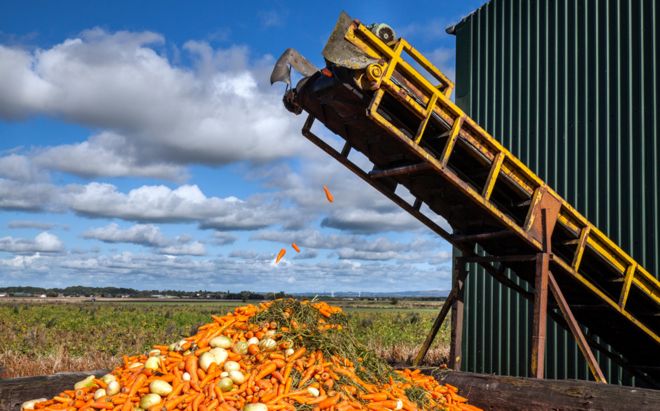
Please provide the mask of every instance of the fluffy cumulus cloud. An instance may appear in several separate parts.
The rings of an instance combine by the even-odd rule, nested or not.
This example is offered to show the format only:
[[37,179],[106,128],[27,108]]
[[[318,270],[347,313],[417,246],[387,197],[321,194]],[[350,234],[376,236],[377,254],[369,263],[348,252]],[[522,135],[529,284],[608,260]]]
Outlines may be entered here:
[[[166,279],[169,288],[296,291],[385,290],[409,285],[413,289],[448,288],[450,254],[445,244],[425,234],[423,225],[300,137],[300,119],[283,110],[280,91],[267,85],[271,57],[254,58],[246,47],[234,46],[219,50],[196,40],[182,46],[183,58],[169,58],[164,37],[152,32],[108,32],[95,28],[46,49],[27,49],[0,45],[0,120],[24,121],[34,115],[55,118],[93,130],[87,138],[58,145],[21,147],[0,153],[0,209],[20,213],[60,213],[73,221],[71,233],[85,245],[66,246],[51,231],[65,226],[44,223],[22,216],[6,224],[9,229],[34,229],[43,231],[33,238],[0,237],[0,275],[9,284],[58,286],[64,284],[105,285],[128,284],[143,288],[160,288]],[[193,181],[195,166],[227,167],[230,163],[252,187],[238,195],[212,195],[203,180]],[[302,247],[302,253],[289,252],[279,265],[273,264],[276,251],[294,241]],[[350,157],[368,172],[370,163],[353,152]],[[327,185],[336,197],[333,204],[327,202],[321,186]],[[432,55],[438,63],[448,61],[442,50]],[[265,25],[277,23],[270,15]]]
[[0,45],[0,118],[16,120],[37,114],[50,115],[104,131],[81,143],[58,146],[33,153],[43,165],[86,176],[138,175],[171,179],[185,177],[181,164],[199,163],[218,165],[242,160],[263,161],[289,156],[300,152],[301,140],[297,135],[296,118],[289,115],[282,106],[279,92],[266,87],[263,67],[271,61],[249,65],[249,50],[243,46],[216,51],[203,42],[187,42],[183,48],[194,62],[193,68],[174,65],[161,49],[165,38],[152,32],[123,32],[109,33],[100,29],[92,29],[47,49],[28,50]]
[[159,253],[175,255],[188,255],[201,256],[206,254],[206,249],[203,243],[199,241],[194,241],[188,236],[180,236],[175,239],[168,238],[163,234],[158,226],[151,224],[137,224],[127,228],[121,228],[116,222],[109,225],[88,230],[83,234],[84,238],[97,240],[109,243],[128,243],[140,245],[156,249]]
[[43,253],[59,252],[64,249],[64,245],[57,236],[48,232],[42,232],[33,239],[29,239],[9,237],[4,237],[0,238],[0,251],[15,253],[26,253],[45,252]]

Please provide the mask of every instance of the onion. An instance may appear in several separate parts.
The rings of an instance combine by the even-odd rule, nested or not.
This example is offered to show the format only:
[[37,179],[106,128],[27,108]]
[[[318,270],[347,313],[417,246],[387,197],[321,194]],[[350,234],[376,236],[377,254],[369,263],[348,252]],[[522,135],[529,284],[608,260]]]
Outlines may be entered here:
[[150,383],[149,387],[151,392],[162,396],[168,395],[171,391],[172,393],[173,388],[168,382],[161,380],[155,380]]
[[315,397],[317,397],[320,395],[320,391],[317,388],[313,387],[308,387],[307,390],[307,392],[311,395]]
[[159,368],[160,360],[158,356],[150,356],[146,361],[144,365],[146,369],[154,370],[158,370]]
[[286,348],[285,354],[287,357],[294,354],[295,352],[296,351],[292,348],[288,348],[287,350]]
[[228,356],[228,355],[227,351],[223,348],[217,347],[212,349],[208,351],[215,357],[217,365],[218,364],[219,365],[225,362]]
[[97,400],[106,396],[107,394],[105,389],[101,388],[99,389],[97,389],[94,394],[94,399]]
[[38,398],[40,399],[35,399],[24,402],[21,406],[21,410],[34,410],[35,404],[46,401],[48,400],[45,398]]
[[251,337],[247,342],[248,346],[249,345],[259,344],[259,339],[256,337]]
[[396,405],[395,410],[401,410],[403,407],[403,401],[399,399],[398,398]]
[[106,390],[107,395],[109,396],[113,396],[116,394],[120,391],[120,385],[117,380],[113,380],[108,383]]
[[229,371],[229,378],[235,383],[239,385],[245,382],[245,378],[244,374],[240,371],[235,370],[233,371]]
[[247,353],[248,344],[244,341],[240,341],[235,343],[232,349],[235,353],[243,355]]
[[147,409],[159,404],[162,400],[160,395],[154,393],[150,393],[143,396],[140,401],[140,408]]
[[231,347],[232,345],[232,340],[229,338],[223,335],[215,337],[208,342],[210,346],[216,348],[214,347],[224,348],[226,349]]
[[144,364],[140,362],[136,362],[132,364],[128,367],[131,368],[135,368],[142,367]]
[[233,371],[239,371],[240,369],[240,365],[238,362],[232,361],[226,361],[224,365],[224,370],[228,372]]
[[204,352],[199,358],[199,366],[205,371],[207,371],[211,364],[215,362],[216,362],[216,357],[212,354],[209,352]]
[[222,378],[227,377],[229,376],[229,372],[225,371],[221,373],[220,376]]
[[182,380],[185,381],[190,381],[191,379],[191,377],[189,373],[188,372],[184,372],[182,376]]
[[94,381],[95,377],[94,375],[90,375],[84,379],[75,383],[74,388],[76,390],[95,386]]
[[154,349],[150,351],[149,351],[148,355],[149,357],[158,356],[162,353],[161,352],[159,349]]
[[268,411],[268,407],[265,404],[261,403],[249,403],[251,404],[247,404],[243,407],[242,411]]
[[225,377],[220,380],[217,384],[217,385],[223,392],[227,392],[231,390],[233,386],[233,382],[231,378]]
[[265,333],[266,336],[273,337],[276,335],[276,331],[272,329],[271,330],[267,330]]
[[108,384],[112,381],[116,381],[116,377],[112,374],[107,374],[103,376],[102,375],[101,379],[104,383]]
[[259,346],[260,350],[265,351],[272,351],[276,349],[277,345],[276,341],[271,338],[265,338],[260,341]]

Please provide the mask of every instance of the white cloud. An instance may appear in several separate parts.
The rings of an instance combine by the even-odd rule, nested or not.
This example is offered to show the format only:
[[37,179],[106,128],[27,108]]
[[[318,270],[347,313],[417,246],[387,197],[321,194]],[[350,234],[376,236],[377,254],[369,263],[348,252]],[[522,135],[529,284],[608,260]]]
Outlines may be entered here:
[[33,240],[27,239],[10,237],[10,236],[0,238],[0,251],[16,253],[54,252],[61,252],[64,248],[63,244],[57,236],[45,231],[38,234]]
[[206,250],[204,244],[198,241],[182,244],[175,244],[160,248],[159,252],[163,254],[174,255],[182,255],[201,256],[206,254]]
[[120,228],[117,224],[113,223],[106,226],[92,229],[85,232],[82,237],[89,239],[95,239],[109,243],[130,243],[148,246],[162,246],[168,243],[168,241],[157,226],[149,224],[137,224],[125,229]]
[[83,234],[83,238],[99,240],[108,243],[131,243],[153,248],[158,252],[162,254],[179,255],[189,255],[200,256],[206,254],[206,249],[203,243],[199,241],[194,241],[190,236],[182,235],[174,239],[168,238],[163,234],[158,226],[151,224],[137,224],[127,228],[121,228],[117,223],[111,223],[106,226],[88,230]]
[[0,118],[17,119],[36,114],[53,116],[103,130],[98,135],[82,143],[65,145],[44,150],[39,157],[42,165],[86,176],[106,175],[111,176],[133,175],[168,178],[181,178],[181,164],[200,163],[217,165],[241,160],[266,161],[300,153],[299,120],[282,108],[280,90],[268,88],[262,66],[249,67],[248,49],[242,46],[216,51],[204,42],[188,42],[184,47],[194,62],[195,70],[175,65],[154,46],[164,43],[162,36],[148,32],[109,32],[94,28],[50,48],[30,51],[0,45]]
[[56,228],[62,228],[67,229],[68,227],[64,225],[55,223],[38,221],[26,220],[12,220],[7,223],[7,227],[11,229],[31,229],[50,230]]

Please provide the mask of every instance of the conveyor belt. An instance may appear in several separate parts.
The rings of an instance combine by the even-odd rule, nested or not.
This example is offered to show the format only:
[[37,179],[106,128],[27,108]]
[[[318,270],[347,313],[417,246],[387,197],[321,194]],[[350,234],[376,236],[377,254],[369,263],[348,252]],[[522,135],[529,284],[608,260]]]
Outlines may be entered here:
[[[578,322],[623,356],[629,365],[643,369],[651,378],[660,379],[660,282],[576,210],[449,99],[454,85],[402,38],[389,46],[358,21],[343,22],[341,18],[325,53],[328,69],[303,79],[285,98],[309,114],[304,135],[461,250],[480,250],[500,263],[491,266],[489,272],[495,275],[498,268],[506,267],[534,285],[534,262],[519,257],[549,252],[549,268]],[[335,151],[309,130],[315,119],[346,141],[343,151]],[[363,61],[333,61],[333,43],[363,54]],[[348,159],[351,150],[359,150],[374,164],[371,171],[362,170]],[[416,200],[411,205],[394,192],[399,185],[405,187]],[[451,225],[453,232],[449,233],[436,224],[432,213],[440,215]],[[423,203],[433,212],[426,216],[420,210]]]

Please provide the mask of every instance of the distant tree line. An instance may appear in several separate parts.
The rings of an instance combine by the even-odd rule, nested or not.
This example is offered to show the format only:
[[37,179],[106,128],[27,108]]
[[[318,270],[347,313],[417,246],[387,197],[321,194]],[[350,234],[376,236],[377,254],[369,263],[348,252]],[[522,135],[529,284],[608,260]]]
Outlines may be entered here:
[[242,300],[260,300],[276,298],[282,298],[288,296],[285,292],[275,292],[261,293],[249,291],[233,292],[228,291],[224,292],[200,290],[196,291],[166,290],[136,290],[131,288],[117,287],[97,287],[75,286],[63,288],[47,288],[18,286],[16,287],[0,287],[0,294],[5,294],[16,297],[27,296],[38,296],[45,295],[48,297],[56,297],[60,296],[69,297],[100,297],[119,298],[123,297],[132,298],[148,298],[157,297],[168,298],[215,299]]

